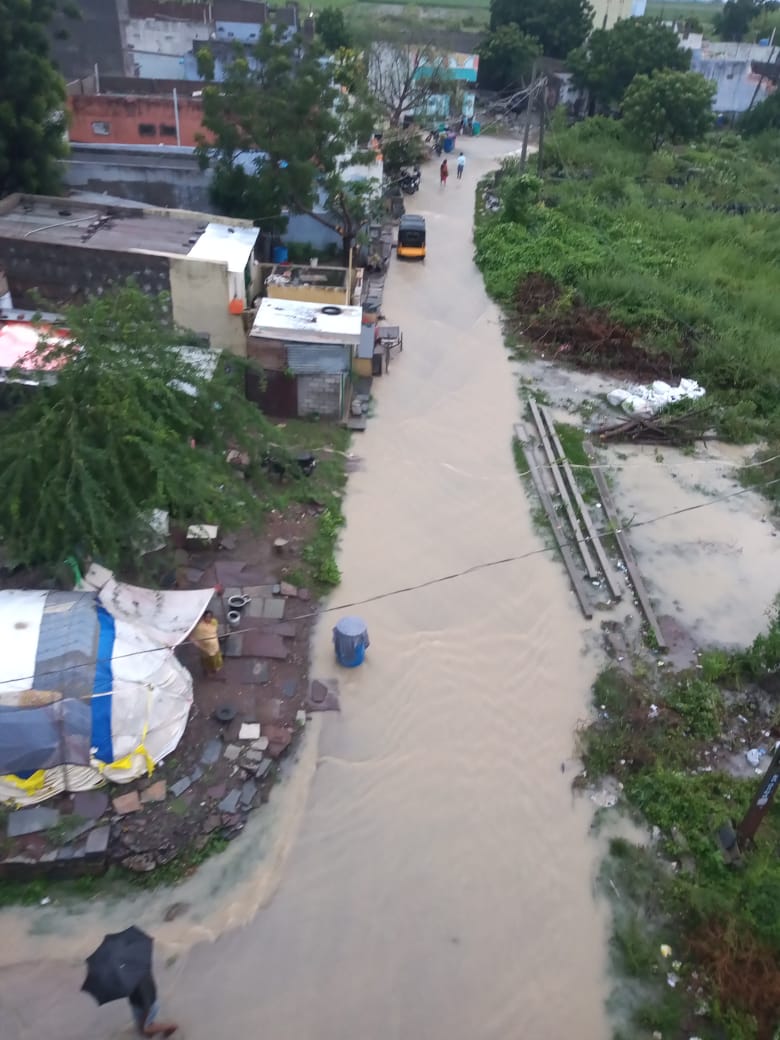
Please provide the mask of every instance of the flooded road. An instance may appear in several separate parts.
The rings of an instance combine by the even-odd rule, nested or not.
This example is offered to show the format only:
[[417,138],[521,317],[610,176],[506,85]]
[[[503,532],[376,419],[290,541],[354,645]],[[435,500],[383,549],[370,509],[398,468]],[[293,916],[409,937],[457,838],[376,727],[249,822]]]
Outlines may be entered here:
[[[562,1038],[605,1040],[605,922],[591,895],[597,845],[587,836],[592,805],[571,799],[571,771],[562,772],[597,663],[584,655],[583,623],[558,560],[546,553],[382,599],[361,608],[373,641],[364,667],[341,675],[342,713],[317,720],[296,767],[271,809],[282,821],[270,848],[260,844],[257,824],[197,878],[166,897],[193,903],[189,917],[162,925],[159,896],[137,905],[135,915],[157,935],[164,1009],[179,1021],[187,1039],[267,1035],[277,1040],[490,1040]],[[510,439],[520,406],[495,307],[488,302],[472,259],[471,231],[476,179],[494,164],[501,145],[487,139],[468,141],[465,180],[440,190],[430,167],[411,208],[427,217],[429,253],[425,264],[392,263],[383,310],[404,329],[405,350],[375,387],[376,415],[353,445],[365,465],[350,478],[340,565],[345,578],[333,601],[353,602],[540,548],[525,494],[514,470]],[[1,921],[7,954],[39,963],[0,972],[0,1032],[4,1040],[34,1040],[54,1028],[59,1040],[124,1035],[128,1012],[120,1005],[99,1010],[76,992],[82,974],[76,959],[104,927],[129,923],[130,908],[52,923],[49,938],[24,935],[23,915],[6,914]],[[313,675],[333,675],[330,616],[317,629]],[[179,955],[164,969],[166,949]]]

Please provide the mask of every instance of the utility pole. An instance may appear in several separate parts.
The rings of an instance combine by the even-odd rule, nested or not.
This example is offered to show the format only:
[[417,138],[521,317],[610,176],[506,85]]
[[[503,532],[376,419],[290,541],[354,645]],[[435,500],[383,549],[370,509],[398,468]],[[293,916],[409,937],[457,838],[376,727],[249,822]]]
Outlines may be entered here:
[[541,92],[540,120],[539,129],[539,136],[537,160],[537,175],[541,178],[543,170],[543,155],[547,105],[546,104],[547,85],[545,79],[542,83]]
[[772,758],[751,804],[745,816],[739,824],[736,832],[740,843],[746,843],[752,841],[780,786],[780,742],[775,750]]
[[537,65],[535,60],[532,67],[532,80],[528,95],[527,103],[526,116],[520,161],[521,169],[525,169],[530,131],[530,126],[532,114],[533,101],[535,96],[536,86]]

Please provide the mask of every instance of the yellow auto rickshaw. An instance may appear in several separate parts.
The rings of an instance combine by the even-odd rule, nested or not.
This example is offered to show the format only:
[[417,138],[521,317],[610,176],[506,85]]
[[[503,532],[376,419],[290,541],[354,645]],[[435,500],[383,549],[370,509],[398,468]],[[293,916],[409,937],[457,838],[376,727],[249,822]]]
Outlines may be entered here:
[[400,218],[398,234],[397,253],[398,257],[413,259],[424,259],[426,254],[426,231],[425,220],[421,215],[407,214]]

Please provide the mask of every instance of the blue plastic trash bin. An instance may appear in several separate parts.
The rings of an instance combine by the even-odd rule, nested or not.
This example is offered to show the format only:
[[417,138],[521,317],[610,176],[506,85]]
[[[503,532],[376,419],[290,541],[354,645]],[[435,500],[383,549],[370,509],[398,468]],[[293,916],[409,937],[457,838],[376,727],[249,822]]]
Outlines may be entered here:
[[363,663],[366,651],[370,643],[366,624],[360,617],[348,616],[339,621],[332,631],[336,657],[340,665],[349,668],[356,667]]

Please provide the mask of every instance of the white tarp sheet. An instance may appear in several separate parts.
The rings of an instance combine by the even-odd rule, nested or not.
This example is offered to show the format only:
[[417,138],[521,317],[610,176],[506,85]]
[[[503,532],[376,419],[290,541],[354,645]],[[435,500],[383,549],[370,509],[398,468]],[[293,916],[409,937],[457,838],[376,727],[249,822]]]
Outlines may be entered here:
[[[110,722],[113,763],[98,763],[93,747],[90,766],[60,765],[41,771],[32,780],[21,783],[9,776],[0,776],[0,801],[34,804],[64,791],[88,790],[106,779],[125,783],[148,771],[150,763],[157,763],[173,751],[184,734],[194,693],[191,674],[177,660],[172,649],[187,639],[212,597],[212,589],[188,591],[158,591],[117,582],[110,571],[93,565],[79,588],[96,593],[100,603],[113,618],[115,630],[111,663],[111,692],[92,697],[111,696]],[[8,590],[0,593],[0,636],[7,651],[0,662],[0,703],[17,706],[20,695],[32,689],[40,631],[48,592]]]

